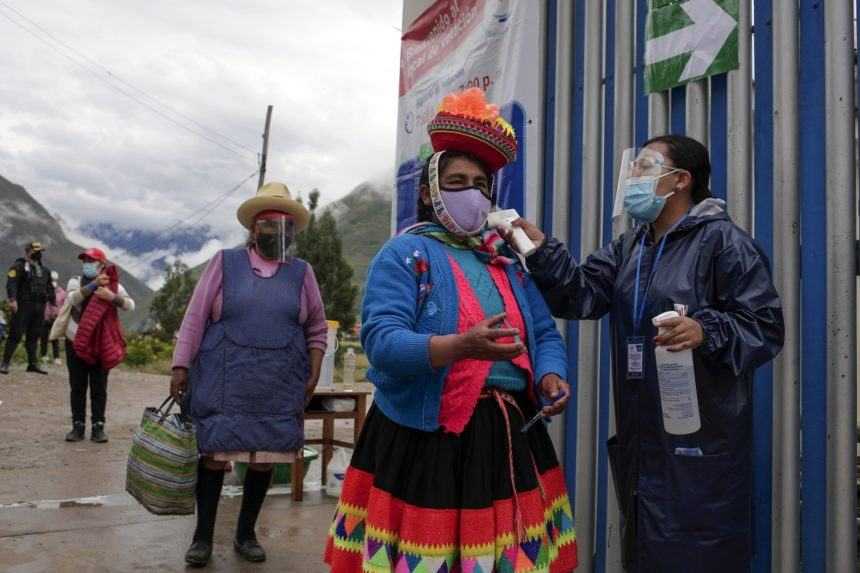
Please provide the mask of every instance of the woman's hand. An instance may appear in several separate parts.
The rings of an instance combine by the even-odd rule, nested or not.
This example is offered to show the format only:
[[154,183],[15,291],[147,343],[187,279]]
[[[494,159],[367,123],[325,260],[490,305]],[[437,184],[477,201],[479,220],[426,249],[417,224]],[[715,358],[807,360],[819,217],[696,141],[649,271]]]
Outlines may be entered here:
[[694,350],[703,344],[704,340],[704,333],[701,324],[697,321],[688,317],[680,317],[667,319],[660,322],[659,327],[671,329],[666,334],[655,337],[654,342],[656,346],[664,347],[671,352],[676,352],[689,349]]
[[460,336],[460,341],[462,348],[463,358],[493,361],[502,361],[511,360],[524,353],[527,349],[520,340],[512,343],[497,343],[497,339],[518,337],[520,333],[519,329],[507,327],[505,322],[506,314],[502,313],[479,323],[466,333]]
[[172,370],[170,385],[170,394],[172,398],[178,402],[181,402],[187,390],[188,378],[188,372],[187,368],[177,367]]
[[[535,246],[536,249],[542,246],[546,239],[545,234],[536,226],[527,220],[522,218],[520,218],[512,222],[513,227],[521,228],[526,234]],[[505,228],[499,227],[497,230],[502,238],[509,243],[513,244],[513,230],[509,228]]]
[[306,384],[304,402],[304,406],[306,409],[312,399],[316,388],[318,383],[318,378],[311,378]]
[[308,351],[310,363],[310,371],[309,378],[306,384],[304,404],[306,408],[313,396],[316,387],[319,381],[321,371],[321,367],[324,356],[324,350],[317,348],[310,348]]
[[506,343],[499,343],[495,341],[501,338],[512,338],[520,335],[519,329],[510,328],[500,328],[507,316],[503,313],[479,323],[465,334],[440,335],[434,336],[430,339],[430,357],[432,367],[438,369],[462,359],[472,359],[494,361],[512,360],[527,350],[522,342]]
[[566,407],[570,399],[570,385],[555,374],[547,374],[542,379],[540,385],[540,391],[544,399],[553,403],[544,407],[542,411],[545,416],[554,416],[562,412]]
[[112,302],[116,297],[115,293],[114,293],[104,286],[100,286],[94,293],[96,297],[100,299],[108,302]]
[[101,287],[105,287],[109,285],[110,281],[109,277],[105,274],[102,273],[97,276],[96,281],[97,285]]

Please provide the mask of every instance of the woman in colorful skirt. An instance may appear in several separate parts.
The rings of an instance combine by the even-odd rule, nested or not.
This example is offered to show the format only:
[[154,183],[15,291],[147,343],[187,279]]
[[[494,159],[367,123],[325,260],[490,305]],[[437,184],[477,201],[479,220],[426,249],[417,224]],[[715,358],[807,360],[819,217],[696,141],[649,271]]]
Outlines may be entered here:
[[247,247],[220,251],[209,263],[198,282],[180,329],[173,361],[171,393],[177,400],[187,399],[195,426],[200,454],[197,488],[197,528],[184,560],[192,566],[205,566],[211,557],[217,509],[226,469],[230,461],[250,464],[244,478],[243,496],[233,547],[243,559],[253,562],[265,561],[266,555],[255,536],[255,525],[271,481],[274,463],[291,463],[303,445],[303,410],[317,383],[326,346],[327,325],[318,285],[310,264],[287,254],[295,235],[306,227],[309,217],[307,210],[291,197],[285,184],[270,182],[259,189],[257,195],[241,205],[237,214],[240,223],[251,231]]
[[540,293],[496,232],[486,230],[486,218],[494,203],[493,174],[516,157],[516,140],[512,129],[478,89],[448,95],[428,129],[435,152],[422,172],[417,224],[386,244],[372,263],[367,282],[362,319],[362,341],[372,366],[367,376],[378,389],[350,464],[324,555],[333,572],[570,572],[577,562],[572,514],[563,476],[544,423],[523,427],[535,414],[556,415],[566,406],[571,390],[563,378],[567,370],[564,345]]

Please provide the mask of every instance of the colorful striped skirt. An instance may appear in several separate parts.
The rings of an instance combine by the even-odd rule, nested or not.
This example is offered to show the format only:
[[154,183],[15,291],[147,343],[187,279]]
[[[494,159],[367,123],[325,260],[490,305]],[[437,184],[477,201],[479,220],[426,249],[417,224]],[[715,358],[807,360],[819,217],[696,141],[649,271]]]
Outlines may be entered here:
[[370,410],[347,473],[326,547],[325,560],[334,573],[413,573],[448,573],[533,572],[566,573],[576,569],[577,552],[572,513],[562,472],[544,424],[537,424],[525,434],[519,430],[536,409],[522,396],[499,391],[485,391],[463,433],[424,432],[395,424],[374,405]]

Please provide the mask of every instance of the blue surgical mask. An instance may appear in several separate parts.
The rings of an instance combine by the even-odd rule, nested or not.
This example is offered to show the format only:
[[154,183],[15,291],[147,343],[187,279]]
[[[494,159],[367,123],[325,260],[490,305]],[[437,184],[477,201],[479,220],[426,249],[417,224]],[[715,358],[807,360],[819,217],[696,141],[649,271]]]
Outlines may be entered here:
[[82,273],[85,278],[92,279],[97,277],[99,273],[98,263],[92,262],[82,263]]
[[651,176],[630,178],[625,182],[624,193],[624,209],[636,222],[649,224],[656,221],[663,209],[668,198],[672,196],[674,192],[661,196],[656,195],[656,188],[660,178],[672,172],[655,177]]

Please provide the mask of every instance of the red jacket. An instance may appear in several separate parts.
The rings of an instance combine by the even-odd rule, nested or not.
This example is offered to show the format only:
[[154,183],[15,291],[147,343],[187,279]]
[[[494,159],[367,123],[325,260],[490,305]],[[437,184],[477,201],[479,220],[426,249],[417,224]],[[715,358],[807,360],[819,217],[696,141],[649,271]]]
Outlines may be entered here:
[[[99,364],[104,371],[112,369],[124,360],[126,353],[126,346],[119,319],[117,307],[112,303],[92,295],[79,322],[74,342],[74,350],[77,356],[86,363],[94,365]],[[107,288],[117,294],[119,282],[117,268],[111,264],[105,271],[110,281]]]

